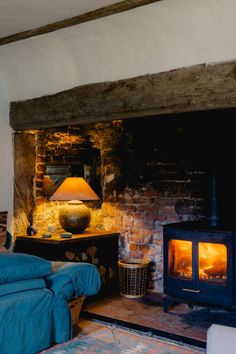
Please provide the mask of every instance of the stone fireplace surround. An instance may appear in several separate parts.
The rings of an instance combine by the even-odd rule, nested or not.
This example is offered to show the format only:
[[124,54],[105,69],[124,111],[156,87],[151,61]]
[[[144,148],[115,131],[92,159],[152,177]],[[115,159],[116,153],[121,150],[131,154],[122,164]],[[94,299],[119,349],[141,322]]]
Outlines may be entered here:
[[91,185],[101,197],[100,203],[90,203],[92,210],[92,219],[91,228],[115,229],[120,232],[119,254],[121,258],[125,257],[146,258],[151,261],[152,270],[148,288],[157,291],[163,291],[163,261],[162,257],[163,237],[163,225],[174,222],[198,220],[209,216],[210,175],[213,167],[217,173],[219,208],[220,216],[230,219],[236,217],[233,205],[235,194],[234,186],[235,174],[231,169],[234,159],[236,131],[233,127],[234,109],[226,110],[209,111],[111,121],[85,125],[35,130],[15,131],[15,235],[24,234],[28,223],[26,215],[29,211],[22,207],[25,200],[31,206],[35,205],[34,220],[39,230],[46,231],[48,223],[57,223],[58,217],[55,202],[50,202],[44,190],[44,178],[47,165],[66,165],[75,164],[83,166]]

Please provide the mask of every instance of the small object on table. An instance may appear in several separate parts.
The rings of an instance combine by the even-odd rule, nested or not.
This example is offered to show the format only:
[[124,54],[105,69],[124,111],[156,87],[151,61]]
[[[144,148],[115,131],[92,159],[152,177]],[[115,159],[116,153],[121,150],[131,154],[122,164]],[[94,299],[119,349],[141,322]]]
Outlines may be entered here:
[[51,238],[52,236],[52,234],[50,233],[44,233],[42,236],[42,238]]
[[72,237],[72,233],[68,232],[65,232],[60,234],[61,238],[71,238]]
[[26,231],[28,236],[33,236],[37,234],[37,228],[34,224],[30,224],[27,228],[27,229]]
[[56,232],[56,225],[54,224],[48,224],[48,231],[49,233],[53,233]]

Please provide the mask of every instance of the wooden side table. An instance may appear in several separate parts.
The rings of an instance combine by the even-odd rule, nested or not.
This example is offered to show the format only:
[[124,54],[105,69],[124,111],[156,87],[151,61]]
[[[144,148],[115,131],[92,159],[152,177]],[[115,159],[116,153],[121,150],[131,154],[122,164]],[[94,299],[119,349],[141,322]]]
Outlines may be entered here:
[[70,238],[60,238],[60,232],[56,233],[50,238],[42,238],[41,233],[34,236],[18,236],[15,241],[14,252],[26,253],[39,256],[48,260],[57,261],[88,262],[97,266],[101,274],[102,286],[102,291],[113,292],[117,292],[118,288],[117,275],[118,249],[118,241],[119,233],[100,230],[86,230],[80,234],[75,234]]

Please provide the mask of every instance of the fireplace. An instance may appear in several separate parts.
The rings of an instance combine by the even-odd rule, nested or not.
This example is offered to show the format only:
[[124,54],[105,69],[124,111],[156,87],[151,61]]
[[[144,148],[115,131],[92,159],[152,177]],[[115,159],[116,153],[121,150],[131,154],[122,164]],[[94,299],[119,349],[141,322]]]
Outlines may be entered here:
[[49,201],[52,185],[46,182],[52,180],[56,183],[68,176],[78,176],[82,174],[100,197],[100,203],[88,205],[93,211],[91,228],[104,228],[109,231],[114,228],[120,233],[119,244],[119,258],[147,258],[151,263],[151,272],[148,282],[148,289],[163,293],[163,225],[173,223],[200,220],[209,215],[212,166],[215,168],[216,175],[219,216],[236,220],[234,204],[236,196],[235,182],[236,174],[233,168],[236,146],[236,132],[234,125],[235,110],[225,111],[214,111],[214,134],[213,132],[212,119],[208,112],[196,112],[158,117],[150,117],[121,120],[78,126],[14,132],[15,148],[15,235],[23,235],[28,225],[28,201],[32,200],[34,220],[39,232],[47,232],[47,223],[58,224],[57,205]]
[[186,222],[182,223],[169,224],[164,226],[164,293],[166,294],[164,302],[164,310],[166,313],[172,300],[179,300],[193,303],[208,305],[218,305],[231,308],[236,307],[236,298],[234,289],[236,277],[236,262],[234,258],[235,240],[235,227],[225,227],[222,225],[212,226],[202,223]]

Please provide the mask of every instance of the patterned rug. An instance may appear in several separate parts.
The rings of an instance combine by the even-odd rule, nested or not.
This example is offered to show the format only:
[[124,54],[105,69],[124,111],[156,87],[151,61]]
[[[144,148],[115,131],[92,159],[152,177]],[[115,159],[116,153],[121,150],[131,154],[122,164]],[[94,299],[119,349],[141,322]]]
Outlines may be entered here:
[[193,348],[186,345],[181,345],[173,343],[154,337],[140,334],[135,331],[124,330],[119,327],[109,325],[89,323],[91,321],[86,321],[88,322],[87,326],[85,325],[80,333],[73,339],[65,343],[55,346],[43,351],[39,354],[96,354],[96,353],[103,354],[200,354],[205,353],[205,350]]

